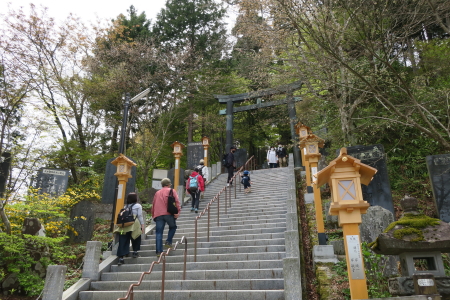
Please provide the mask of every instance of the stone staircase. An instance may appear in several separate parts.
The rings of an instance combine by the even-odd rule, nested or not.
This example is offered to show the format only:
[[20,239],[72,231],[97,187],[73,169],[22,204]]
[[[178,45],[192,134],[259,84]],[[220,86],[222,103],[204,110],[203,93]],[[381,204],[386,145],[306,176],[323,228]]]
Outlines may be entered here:
[[[234,196],[234,187],[232,191],[231,206],[225,215],[224,196],[220,198],[220,226],[217,226],[217,203],[211,205],[210,241],[207,243],[207,217],[206,213],[199,221],[197,256],[198,261],[194,262],[194,218],[198,215],[190,212],[190,203],[186,204],[177,223],[178,228],[173,243],[186,236],[188,244],[186,280],[182,280],[183,270],[183,244],[166,259],[165,299],[213,299],[217,300],[248,299],[268,300],[285,299],[284,292],[283,260],[286,256],[285,243],[286,219],[286,204],[288,185],[288,167],[253,171],[251,175],[253,183],[252,192],[245,196],[242,186],[239,192],[239,183],[236,188],[236,200]],[[148,271],[151,263],[157,259],[155,252],[155,236],[151,233],[142,244],[139,258],[125,258],[125,264],[120,266],[112,265],[109,272],[103,272],[100,280],[91,283],[90,290],[79,293],[78,300],[110,300],[125,296],[127,290],[132,283],[137,283],[142,271]],[[138,287],[134,287],[134,300],[146,300],[161,299],[161,274],[162,264],[156,265],[152,273],[144,277],[144,282]],[[226,183],[227,174],[222,174],[208,186],[203,201],[199,203],[201,211]],[[166,225],[163,240],[164,242],[168,229]]]

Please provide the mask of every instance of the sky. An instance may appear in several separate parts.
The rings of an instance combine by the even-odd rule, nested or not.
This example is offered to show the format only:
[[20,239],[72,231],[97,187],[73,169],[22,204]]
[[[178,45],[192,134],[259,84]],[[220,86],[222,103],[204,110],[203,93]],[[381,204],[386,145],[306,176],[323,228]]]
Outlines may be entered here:
[[8,11],[8,3],[10,3],[10,7],[15,10],[21,7],[28,8],[30,3],[34,4],[38,7],[42,5],[48,8],[48,15],[60,20],[64,19],[71,13],[79,17],[85,22],[89,23],[90,22],[95,23],[97,18],[109,20],[115,18],[121,13],[127,15],[127,10],[132,4],[140,14],[144,10],[148,19],[152,19],[152,23],[156,18],[156,16],[165,5],[166,0],[122,0],[116,1],[112,0],[76,0],[72,1],[62,0],[0,0],[0,13],[5,15]]

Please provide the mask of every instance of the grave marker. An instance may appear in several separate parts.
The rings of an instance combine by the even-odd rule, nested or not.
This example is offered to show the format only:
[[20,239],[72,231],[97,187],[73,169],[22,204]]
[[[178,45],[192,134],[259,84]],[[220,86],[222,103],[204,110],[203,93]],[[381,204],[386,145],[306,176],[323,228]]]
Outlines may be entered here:
[[242,149],[237,149],[235,153],[234,154],[236,165],[236,170],[237,170],[246,163],[247,159],[247,151],[248,150],[240,148]]
[[204,159],[204,148],[202,142],[192,142],[187,144],[187,168],[189,169],[193,169],[197,166],[198,166],[201,159]]
[[363,199],[368,202],[372,206],[380,206],[390,211],[395,217],[395,212],[391,192],[385,156],[384,147],[380,143],[375,145],[365,146],[358,145],[358,146],[347,147],[347,151],[348,155],[360,160],[362,163],[377,169],[377,172],[368,186],[361,185],[362,189]]
[[433,195],[435,200],[437,213],[439,219],[445,222],[450,223],[450,154],[443,154],[441,155],[435,155],[427,156],[426,159],[428,171],[432,187]]
[[45,168],[41,168],[34,183],[32,183],[33,188],[39,189],[39,194],[43,194],[45,193],[55,197],[57,197],[65,193],[68,185],[69,170],[57,169]]

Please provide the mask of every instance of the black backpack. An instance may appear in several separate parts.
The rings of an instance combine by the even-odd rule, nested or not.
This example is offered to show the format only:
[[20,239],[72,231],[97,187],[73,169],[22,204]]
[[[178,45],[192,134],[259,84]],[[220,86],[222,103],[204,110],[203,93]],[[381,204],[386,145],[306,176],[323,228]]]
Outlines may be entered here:
[[226,154],[224,154],[222,158],[222,165],[227,168],[231,166],[229,165],[228,160],[228,153]]
[[133,216],[132,207],[133,207],[135,203],[134,202],[131,206],[121,209],[117,217],[117,226],[121,227],[121,228],[135,224],[134,223],[136,218]]
[[173,197],[173,189],[171,189],[169,194],[168,197],[167,208],[167,212],[171,214],[172,215],[178,214],[178,209],[176,203],[175,197]]

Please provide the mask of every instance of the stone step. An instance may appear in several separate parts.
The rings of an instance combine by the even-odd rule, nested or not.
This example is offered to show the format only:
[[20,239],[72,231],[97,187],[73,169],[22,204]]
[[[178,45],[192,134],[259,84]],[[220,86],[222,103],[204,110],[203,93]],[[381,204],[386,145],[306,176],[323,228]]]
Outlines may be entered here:
[[[218,241],[214,242],[197,242],[197,247],[200,248],[228,247],[234,247],[256,246],[275,245],[285,245],[285,238],[274,239],[242,240],[239,235],[239,240]],[[155,250],[155,244],[151,244],[149,245],[141,245],[141,250]]]
[[[171,272],[166,272],[165,285],[165,290],[242,290],[246,289],[251,290],[258,290],[262,289],[269,290],[275,290],[284,289],[284,282],[283,278],[254,278],[250,279],[246,278],[237,279],[219,278],[218,279],[210,278],[204,280],[200,279],[191,279],[181,280],[182,277],[174,279],[168,279],[167,275]],[[122,281],[100,282],[91,282],[91,291],[126,291],[130,285],[137,282],[133,280],[120,280]],[[134,287],[135,291],[153,290],[160,291],[162,286],[161,277],[161,273],[155,274],[145,275],[144,280],[139,287]],[[147,278],[154,278],[151,280],[145,280]],[[178,272],[182,275],[182,272]]]
[[[271,233],[248,234],[246,235],[238,235],[239,239],[236,235],[230,236],[226,235],[220,236],[210,236],[209,239],[210,242],[224,241],[235,240],[251,240],[260,238],[261,239],[273,239],[284,238],[285,234],[283,230],[283,232]],[[148,239],[142,241],[142,245],[146,245],[155,244],[155,238],[152,234],[152,236],[147,236]],[[202,236],[197,238],[197,242],[207,242],[207,236]],[[178,235],[174,240],[174,244],[181,239]],[[167,234],[163,235],[163,240],[167,239]]]
[[[186,264],[186,270],[209,270],[214,269],[218,270],[237,269],[259,269],[282,268],[283,264],[281,260],[255,260],[253,261],[224,261],[198,262]],[[111,272],[140,272],[149,271],[150,265],[149,263],[145,264],[140,262],[144,258],[133,259],[135,263],[131,263],[120,265],[121,266],[115,265],[111,266]],[[184,263],[176,263],[171,261],[170,263],[166,263],[166,271],[179,271],[184,269]],[[153,270],[158,271],[162,270],[162,264],[155,264]]]
[[[220,300],[234,300],[232,299],[240,300],[244,299],[261,300],[284,300],[284,290],[250,290],[246,289],[240,290],[219,290],[165,290],[164,295],[165,299],[190,300],[198,299],[199,300],[209,299]],[[79,300],[108,300],[117,299],[126,295],[126,290],[124,291],[84,291],[79,293]],[[161,291],[135,291],[133,300],[161,300]]]
[[[235,269],[219,270],[191,270],[186,273],[186,280],[213,280],[232,279],[237,281],[251,278],[252,279],[274,279],[283,278],[282,272],[282,268],[277,269],[245,269],[239,270]],[[108,272],[101,275],[101,281],[113,281],[117,284],[122,281],[132,281],[137,282],[143,272]],[[165,271],[165,280],[182,280],[183,272],[179,271]],[[161,271],[153,271],[147,280],[154,280],[156,281],[161,278]]]
[[[281,260],[286,257],[286,253],[284,251],[280,252],[267,252],[245,253],[234,253],[212,254],[197,255],[197,262],[215,262],[238,261],[243,261],[266,260]],[[142,264],[146,264],[150,265],[152,262],[158,260],[155,253],[153,257],[125,258],[125,264],[120,266],[121,267],[127,264],[133,264],[137,263]],[[167,256],[167,263],[173,262],[174,263],[179,263],[184,262],[184,251],[178,249],[175,251],[171,252],[169,256]],[[188,262],[194,262],[194,257],[193,253],[187,255],[186,260]]]

